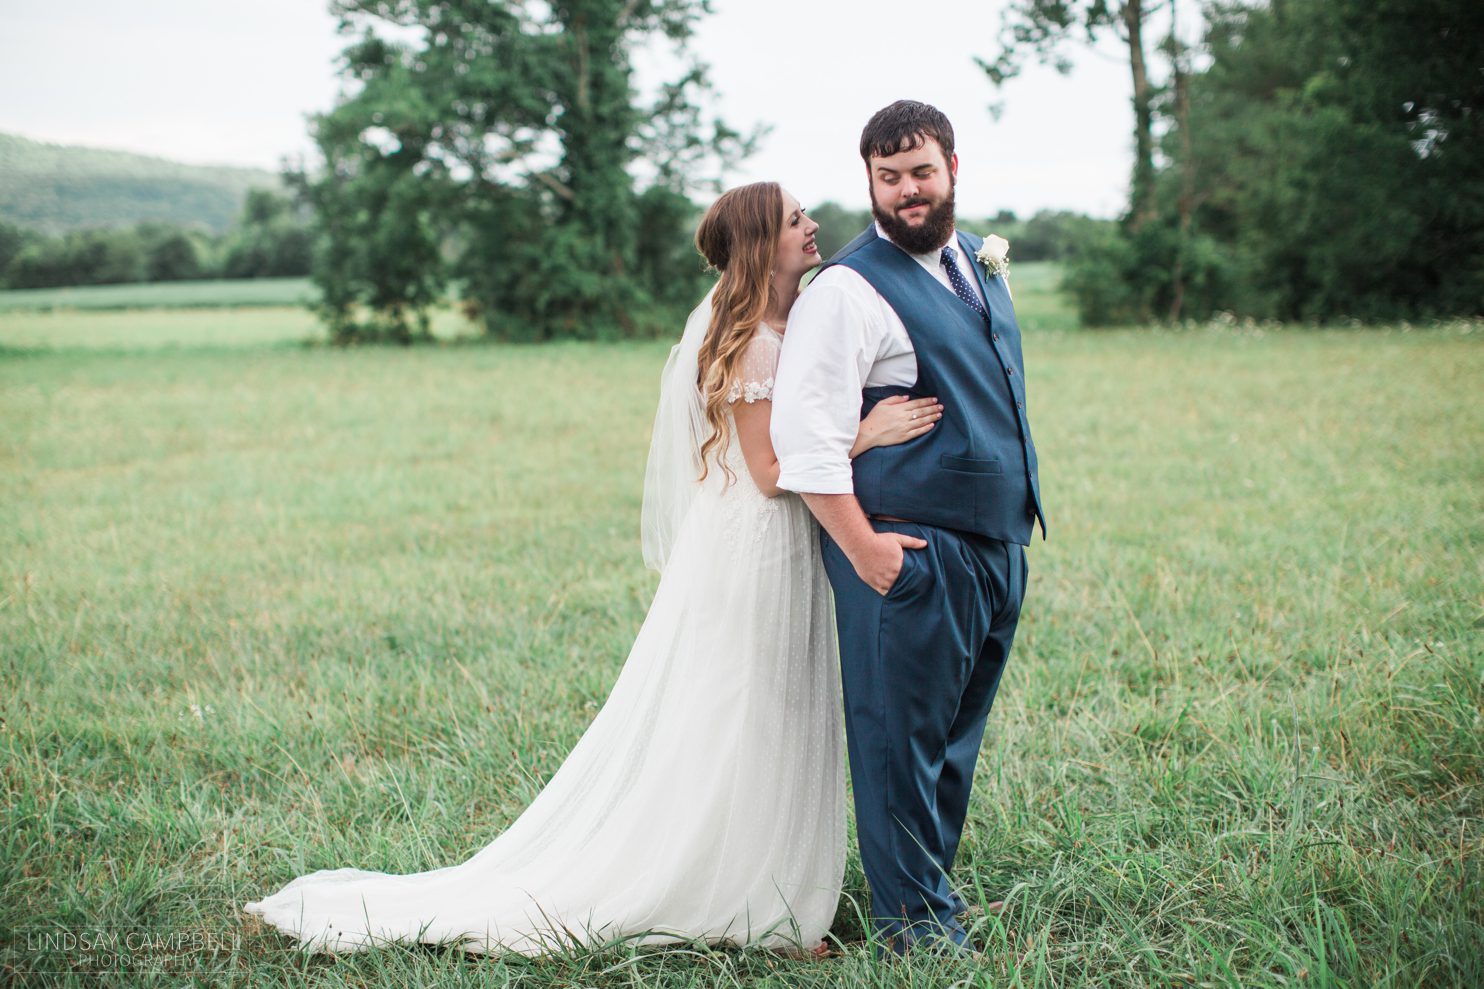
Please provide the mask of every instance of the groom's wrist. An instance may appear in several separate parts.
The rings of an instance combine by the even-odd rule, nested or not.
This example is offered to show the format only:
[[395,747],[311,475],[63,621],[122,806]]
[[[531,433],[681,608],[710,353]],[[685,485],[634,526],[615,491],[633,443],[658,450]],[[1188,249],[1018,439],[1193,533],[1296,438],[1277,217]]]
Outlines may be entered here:
[[854,494],[803,493],[802,498],[821,525],[854,565],[863,553],[868,553],[876,534]]

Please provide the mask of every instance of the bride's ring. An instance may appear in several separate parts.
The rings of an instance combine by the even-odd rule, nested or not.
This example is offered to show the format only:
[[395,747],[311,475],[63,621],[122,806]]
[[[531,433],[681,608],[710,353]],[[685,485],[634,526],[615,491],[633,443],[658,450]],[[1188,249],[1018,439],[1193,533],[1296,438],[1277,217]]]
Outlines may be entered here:
[[914,420],[918,418],[918,413],[914,411],[911,415],[910,418]]

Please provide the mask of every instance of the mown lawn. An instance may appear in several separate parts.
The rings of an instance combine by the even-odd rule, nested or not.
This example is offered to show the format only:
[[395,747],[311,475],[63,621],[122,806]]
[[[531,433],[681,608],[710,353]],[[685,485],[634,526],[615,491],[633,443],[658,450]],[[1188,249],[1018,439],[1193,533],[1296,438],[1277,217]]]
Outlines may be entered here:
[[[39,343],[12,316],[0,320],[0,764],[6,795],[0,834],[0,975],[17,983],[78,986],[207,984],[557,986],[1478,986],[1484,982],[1484,402],[1484,331],[1465,325],[1426,330],[1071,332],[1028,280],[1017,285],[1052,538],[1031,548],[1032,583],[1017,651],[991,722],[958,873],[971,898],[1010,900],[1008,914],[977,924],[983,964],[877,964],[860,943],[863,882],[853,854],[837,930],[843,955],[808,965],[757,952],[611,950],[531,962],[419,949],[306,960],[237,909],[304,870],[345,865],[404,872],[459,862],[514,819],[602,704],[655,584],[639,562],[637,524],[643,462],[664,343],[341,350],[285,346],[271,310],[220,331],[208,312],[178,324],[165,315],[52,314],[69,328]],[[136,949],[113,955],[58,938],[132,933]],[[198,936],[197,948],[141,947],[139,934]]]

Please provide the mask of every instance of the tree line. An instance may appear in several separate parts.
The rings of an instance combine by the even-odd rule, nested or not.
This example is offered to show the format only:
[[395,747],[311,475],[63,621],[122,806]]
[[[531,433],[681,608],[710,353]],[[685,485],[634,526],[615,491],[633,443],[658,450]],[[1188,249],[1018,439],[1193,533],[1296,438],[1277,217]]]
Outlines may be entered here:
[[186,227],[158,222],[144,222],[121,228],[98,228],[48,235],[14,224],[0,222],[0,288],[20,289],[219,278],[303,277],[309,275],[312,261],[312,231],[307,217],[290,197],[261,189],[250,189],[237,222],[225,234],[213,234],[196,226]]
[[[454,6],[440,0],[338,0],[346,94],[310,126],[322,163],[286,172],[293,199],[254,193],[238,225],[223,238],[151,224],[49,238],[0,224],[0,277],[9,286],[311,273],[320,290],[319,312],[337,342],[427,339],[431,309],[453,297],[495,339],[611,338],[670,332],[708,278],[689,240],[702,202],[758,140],[711,114],[707,73],[686,48],[708,0],[571,0],[538,5],[508,0]],[[985,227],[1012,240],[1014,259],[1069,258],[1067,283],[1087,325],[1203,319],[1219,311],[1280,320],[1407,319],[1480,314],[1484,300],[1484,4],[1456,0],[1244,0],[1196,7],[1197,0],[1017,0],[1006,15],[1000,52],[980,63],[992,83],[1003,84],[1036,58],[1068,69],[1067,45],[1113,37],[1126,54],[1132,87],[1134,163],[1127,209],[1117,223],[1057,212],[991,217]],[[631,52],[659,42],[672,44],[683,71],[642,100],[635,92]],[[816,209],[826,251],[869,221],[866,213],[826,204]]]
[[[151,221],[120,228],[91,228],[52,236],[15,224],[0,222],[0,290],[209,279],[239,279],[310,276],[315,248],[309,215],[288,196],[252,188],[236,222],[225,234],[213,234],[197,224],[187,226]],[[1007,237],[1014,243],[1017,261],[1064,260],[1111,222],[1068,211],[1043,210],[1024,220],[1007,210],[985,220],[963,220],[965,226]],[[809,211],[822,224],[818,239],[823,256],[831,255],[873,220],[869,210],[849,208],[827,201]],[[675,238],[675,255],[690,256],[692,231],[703,209],[695,203],[680,209],[680,222],[664,229]],[[677,294],[677,304],[691,304],[694,299]],[[694,270],[699,260],[685,266]]]
[[[413,341],[427,337],[430,309],[449,293],[460,299],[466,314],[496,339],[609,338],[670,332],[705,289],[707,276],[690,240],[704,200],[720,191],[720,176],[752,149],[759,135],[741,133],[706,111],[709,92],[705,68],[684,53],[696,21],[709,10],[705,0],[580,0],[540,5],[498,1],[461,7],[431,0],[341,0],[341,31],[352,40],[341,57],[352,89],[333,110],[312,120],[312,133],[326,167],[292,175],[294,185],[311,210],[317,233],[314,278],[321,291],[320,311],[336,341]],[[1015,240],[1017,261],[1059,257],[1104,224],[1069,212],[1045,212],[1023,221],[1007,213],[993,219],[997,232]],[[645,101],[634,94],[631,52],[663,38],[674,45],[686,70]],[[821,245],[826,255],[870,222],[869,213],[826,204],[812,211],[823,227]]]
[[1033,57],[1066,67],[1065,47],[1082,39],[1116,38],[1126,54],[1133,89],[1135,158],[1128,207],[1119,225],[1102,229],[1079,246],[1066,279],[1087,324],[1121,324],[1205,318],[1219,310],[1262,319],[1317,321],[1414,319],[1484,314],[1484,10],[1475,0],[1276,0],[1202,6],[1197,40],[1187,40],[1192,11],[1174,1],[1024,0],[1007,13],[1000,53],[981,64],[992,81],[1002,85]]
[[[1004,83],[1035,58],[1067,67],[1066,45],[1113,36],[1126,52],[1132,90],[1134,159],[1128,208],[1117,224],[1050,214],[1006,224],[1017,261],[1071,251],[1067,283],[1088,325],[1201,319],[1219,311],[1279,320],[1406,319],[1479,313],[1484,304],[1484,81],[1477,39],[1484,36],[1484,5],[1460,0],[1251,0],[1196,6],[1196,0],[1019,0],[1007,12],[1001,52],[981,63],[991,82]],[[496,1],[466,9],[431,0],[341,0],[342,28],[353,39],[342,58],[354,90],[313,126],[326,169],[296,179],[320,233],[314,271],[323,295],[322,312],[336,340],[414,340],[427,334],[429,308],[451,287],[490,336],[503,339],[604,338],[667,330],[699,293],[706,277],[689,243],[697,193],[715,194],[718,176],[756,141],[705,113],[706,69],[696,63],[646,103],[634,98],[630,54],[637,45],[668,37],[682,54],[705,0],[579,0],[541,5]],[[866,217],[835,208],[815,210],[830,236],[848,236]],[[377,29],[395,25],[397,42]]]

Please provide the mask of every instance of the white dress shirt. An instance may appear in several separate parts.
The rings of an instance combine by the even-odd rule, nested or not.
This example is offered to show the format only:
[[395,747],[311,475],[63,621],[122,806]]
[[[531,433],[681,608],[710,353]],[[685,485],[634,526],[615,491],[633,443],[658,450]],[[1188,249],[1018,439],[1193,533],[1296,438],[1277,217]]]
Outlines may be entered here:
[[[789,316],[773,394],[771,437],[780,466],[779,488],[804,493],[853,494],[853,476],[849,454],[859,430],[862,388],[876,386],[913,386],[917,381],[917,364],[913,345],[901,318],[862,275],[842,265],[834,265],[816,277],[796,301]],[[955,247],[957,265],[983,301],[972,259],[960,248],[955,231],[939,248],[925,254],[909,254],[950,293],[954,292],[940,258],[941,246]],[[877,235],[888,240],[883,229],[877,224]]]

